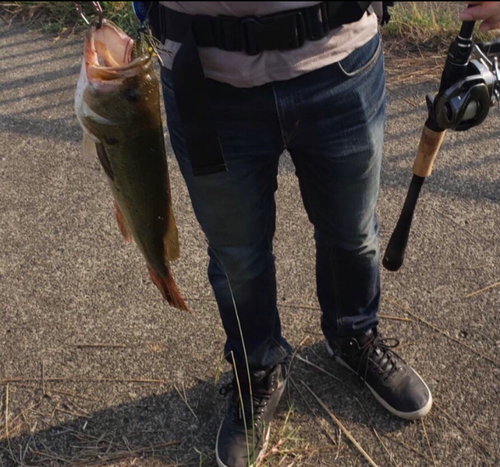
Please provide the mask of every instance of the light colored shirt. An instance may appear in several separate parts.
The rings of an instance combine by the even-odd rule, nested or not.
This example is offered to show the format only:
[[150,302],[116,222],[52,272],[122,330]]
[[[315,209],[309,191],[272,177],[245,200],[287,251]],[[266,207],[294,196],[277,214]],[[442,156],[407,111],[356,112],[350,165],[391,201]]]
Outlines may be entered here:
[[[316,41],[306,41],[301,48],[285,51],[265,51],[252,57],[243,52],[231,52],[212,47],[199,47],[199,54],[206,77],[238,87],[249,87],[258,86],[269,82],[290,79],[342,60],[352,52],[369,41],[378,32],[378,23],[376,15],[368,11],[358,22],[347,24],[333,30],[323,39]],[[242,17],[247,16],[261,16],[311,6],[321,2],[310,1],[308,2],[160,2],[167,7],[187,14],[216,16],[221,15]],[[165,67],[171,69],[173,60],[181,44],[166,39],[165,50],[159,52]]]

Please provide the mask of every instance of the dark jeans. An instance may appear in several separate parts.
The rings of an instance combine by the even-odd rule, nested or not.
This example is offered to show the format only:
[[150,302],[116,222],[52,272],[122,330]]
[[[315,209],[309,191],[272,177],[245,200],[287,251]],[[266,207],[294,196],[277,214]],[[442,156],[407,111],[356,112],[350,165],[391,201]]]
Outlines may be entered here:
[[375,208],[378,195],[385,117],[385,82],[380,40],[378,35],[340,62],[286,81],[275,82],[252,88],[238,88],[208,79],[212,106],[228,170],[224,172],[194,177],[185,145],[175,99],[170,71],[162,68],[162,82],[171,143],[188,188],[196,216],[209,242],[209,277],[227,336],[226,351],[229,362],[232,350],[238,366],[244,366],[243,338],[251,369],[258,370],[271,366],[285,359],[290,348],[282,336],[277,304],[275,269],[272,244],[275,227],[275,197],[279,156],[287,148],[295,165],[304,204],[310,220],[315,226],[317,291],[322,313],[321,326],[327,339],[361,333],[377,325],[380,295],[378,229]]

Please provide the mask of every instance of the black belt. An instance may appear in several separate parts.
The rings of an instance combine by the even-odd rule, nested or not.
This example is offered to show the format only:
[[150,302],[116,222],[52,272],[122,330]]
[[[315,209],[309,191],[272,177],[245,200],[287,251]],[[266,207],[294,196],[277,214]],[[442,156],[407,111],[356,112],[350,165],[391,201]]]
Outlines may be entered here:
[[360,19],[368,8],[371,2],[345,2],[324,2],[308,7],[260,17],[239,17],[191,15],[172,10],[156,2],[151,2],[149,20],[154,36],[163,43],[168,39],[182,44],[175,57],[172,68],[174,89],[178,108],[183,126],[184,136],[191,161],[194,175],[202,175],[227,170],[210,107],[209,98],[205,83],[205,78],[198,52],[198,47],[214,47],[228,51],[242,51],[249,55],[256,55],[267,50],[290,50],[300,48],[306,40],[319,40],[327,36],[331,30]]

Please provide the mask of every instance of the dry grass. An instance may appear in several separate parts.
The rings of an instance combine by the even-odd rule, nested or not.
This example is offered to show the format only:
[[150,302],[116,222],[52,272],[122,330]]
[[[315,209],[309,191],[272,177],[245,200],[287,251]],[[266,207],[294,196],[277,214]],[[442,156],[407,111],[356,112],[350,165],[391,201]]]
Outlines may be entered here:
[[[451,41],[457,34],[461,25],[459,17],[460,13],[465,7],[464,2],[396,2],[394,7],[390,8],[391,20],[382,30],[383,37],[389,41],[393,40],[393,51],[408,51],[419,54],[423,51],[436,51],[443,52],[448,48]],[[497,33],[481,33],[476,29],[476,40],[486,40],[495,37]]]
[[[183,439],[151,439],[150,444],[130,431],[121,432],[121,428],[107,428],[87,430],[87,422],[91,425],[96,423],[93,407],[94,400],[76,391],[65,390],[68,380],[46,377],[20,380],[5,379],[3,396],[0,400],[0,439],[5,440],[3,450],[4,458],[13,465],[27,465],[67,467],[86,467],[132,465],[142,459],[161,460],[162,467],[213,465],[213,452],[197,452],[198,459],[193,459],[192,449],[182,448]],[[423,453],[405,437],[398,439],[389,433],[377,432],[369,414],[365,412],[367,426],[372,433],[373,439],[354,424],[348,430],[344,423],[308,385],[295,384],[292,374],[291,383],[296,389],[295,396],[302,400],[326,441],[311,442],[299,435],[302,425],[291,400],[284,415],[279,415],[273,426],[271,441],[259,467],[289,467],[315,465],[315,461],[323,456],[338,457],[344,448],[348,451],[348,443],[355,446],[359,456],[371,465],[387,465],[400,466],[404,456],[398,446],[402,446],[431,465],[440,465],[432,449],[428,433],[429,427],[436,431],[430,418],[430,423],[422,424],[422,445],[428,446]],[[495,459],[500,459],[493,448],[487,445],[472,431],[471,427],[461,423],[435,402],[437,413],[443,415],[442,419],[454,425],[464,433],[475,448]],[[296,361],[307,366],[295,370],[311,369],[339,383],[339,378],[296,353]],[[71,440],[71,446],[62,449],[56,438],[44,436],[52,427],[59,427],[67,440]],[[324,420],[304,395],[304,388],[333,423]],[[28,393],[32,402],[21,410],[19,400],[21,390]],[[190,407],[184,385],[174,389],[186,406]],[[360,445],[369,445],[371,453],[367,453]],[[376,453],[374,442],[379,444],[382,450]],[[118,384],[121,382],[108,379],[106,384]],[[138,381],[131,378],[123,378],[128,381]],[[86,383],[80,380],[78,386]],[[192,408],[190,413],[196,417]]]
[[[66,391],[60,391],[50,388],[45,395],[36,387],[30,388],[32,403],[21,411],[16,400],[17,390],[11,391],[10,385],[6,385],[3,400],[3,414],[0,426],[0,440],[6,440],[4,453],[0,449],[0,465],[4,465],[2,459],[2,453],[8,465],[24,465],[70,467],[93,467],[111,465],[133,465],[140,458],[162,458],[162,467],[182,465],[173,461],[174,457],[170,452],[178,448],[185,441],[181,439],[167,439],[160,442],[136,443],[134,433],[127,433],[126,436],[103,432],[98,434],[87,429],[87,423],[94,423],[89,415],[91,403],[83,401],[81,406],[74,401],[75,397],[80,395]],[[65,426],[63,432],[54,431],[52,435],[41,435],[42,432],[61,425]],[[62,450],[59,440],[62,433],[72,445]],[[12,404],[15,408],[13,413],[9,408]],[[78,424],[71,423],[72,420],[80,420]]]
[[326,411],[329,416],[346,436],[365,459],[371,467],[378,467],[374,461],[369,455],[361,446],[359,443],[351,433],[340,421],[327,406],[315,393],[308,385],[303,382],[302,383],[306,388],[313,396],[321,407]]
[[[464,6],[461,2],[396,2],[395,6],[390,9],[391,21],[382,28],[382,33],[387,42],[392,42],[394,51],[404,51],[414,53],[420,53],[425,50],[440,51],[448,47],[451,40],[457,33],[460,27],[459,13]],[[0,3],[0,16],[7,20],[17,19],[29,24],[32,28],[58,36],[67,36],[84,29],[85,25],[81,19],[77,17],[73,2],[37,1],[13,1]],[[129,34],[133,33],[136,28],[135,18],[132,12],[130,2],[117,2],[103,1],[101,3],[106,17],[116,22]],[[84,13],[89,19],[93,18],[93,11],[90,2],[81,2]],[[479,41],[491,38],[492,34],[481,34],[477,36]]]
[[[76,33],[85,30],[86,26],[82,19],[78,17],[73,2],[65,1],[60,2],[54,1],[14,1],[12,2],[1,2],[0,7],[0,16],[8,21],[19,20],[27,24],[30,28],[58,36],[69,37]],[[105,1],[101,2],[105,16],[118,24],[129,34],[135,31],[135,19],[133,15],[130,2],[118,2]],[[90,2],[81,2],[81,8],[84,15],[90,20],[94,18],[95,14]]]

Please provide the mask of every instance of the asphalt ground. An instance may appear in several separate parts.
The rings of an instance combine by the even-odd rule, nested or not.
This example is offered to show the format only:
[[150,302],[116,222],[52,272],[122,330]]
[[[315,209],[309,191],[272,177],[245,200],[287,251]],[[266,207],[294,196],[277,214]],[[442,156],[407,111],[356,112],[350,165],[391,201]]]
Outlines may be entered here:
[[[81,157],[81,131],[74,115],[73,98],[80,65],[83,37],[65,40],[27,31],[22,25],[0,23],[0,466],[131,466],[215,465],[213,453],[216,431],[226,402],[218,390],[229,381],[229,366],[221,360],[224,335],[206,276],[206,243],[196,222],[182,178],[168,145],[174,206],[182,248],[181,259],[173,265],[175,279],[194,314],[181,313],[165,304],[149,277],[138,248],[124,243],[116,226],[109,189],[98,161],[88,162]],[[364,466],[369,464],[305,388],[308,384],[379,466],[500,466],[499,434],[498,297],[499,265],[499,112],[494,108],[483,125],[464,133],[447,133],[433,173],[422,188],[404,267],[395,274],[382,270],[383,296],[381,314],[395,319],[382,318],[381,329],[386,336],[400,339],[400,354],[420,373],[432,390],[436,405],[422,423],[398,420],[379,406],[351,374],[329,361],[319,326],[319,313],[315,291],[312,228],[303,209],[291,159],[285,154],[280,164],[276,248],[280,313],[286,338],[298,349],[292,368],[293,381],[281,403],[264,463],[270,466]],[[424,55],[404,57],[385,56],[388,78],[388,112],[381,192],[378,207],[383,252],[398,217],[411,177],[411,167],[426,114],[424,96],[437,90],[436,72],[442,64],[443,56]]]

